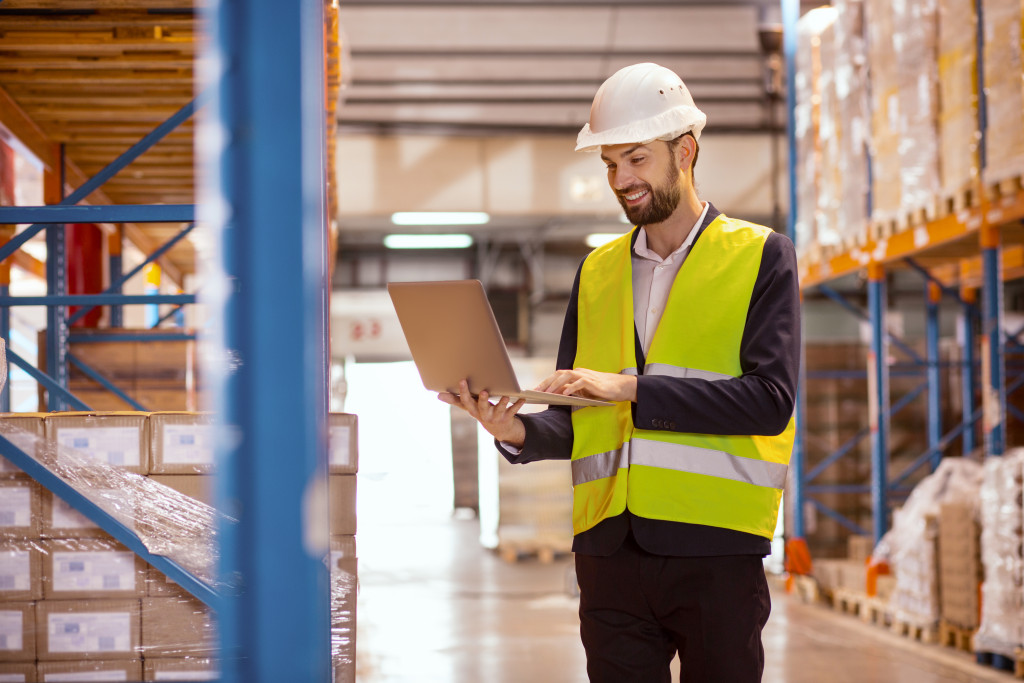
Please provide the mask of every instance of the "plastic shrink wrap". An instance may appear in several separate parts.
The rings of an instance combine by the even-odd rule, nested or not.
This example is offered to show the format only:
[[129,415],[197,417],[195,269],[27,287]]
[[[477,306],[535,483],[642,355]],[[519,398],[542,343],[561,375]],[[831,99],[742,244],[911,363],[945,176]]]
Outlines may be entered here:
[[981,482],[981,466],[975,461],[957,457],[942,459],[937,469],[914,488],[903,507],[894,513],[892,528],[885,534],[872,555],[872,561],[885,560],[892,569],[896,582],[890,601],[896,620],[925,626],[937,623],[940,616],[940,603],[937,559],[938,517],[941,504],[976,500]]
[[1024,175],[1024,89],[1021,35],[1024,9],[1020,0],[982,0],[984,89],[986,96],[985,166],[982,177],[987,186]]
[[1024,449],[1014,449],[1004,455],[987,459],[984,465],[984,477],[980,493],[981,513],[981,554],[984,571],[981,623],[975,636],[975,651],[990,652],[1013,658],[1016,648],[1024,644],[1024,573],[1022,569],[1022,542],[1024,538],[1024,512],[1022,508],[1022,484],[1024,480]]
[[[979,144],[977,68],[977,16],[975,0],[939,0],[939,57],[938,66],[940,107],[939,130],[941,189],[944,198],[962,197],[973,188],[979,178]],[[961,208],[968,202],[955,202],[954,207]]]
[[818,194],[821,181],[820,113],[821,101],[821,37],[822,25],[806,16],[798,22],[798,43],[796,57],[794,128],[796,139],[796,162],[799,181],[797,185],[797,207],[795,229],[795,242],[800,253],[804,254],[811,245],[819,243],[816,226],[820,223]]

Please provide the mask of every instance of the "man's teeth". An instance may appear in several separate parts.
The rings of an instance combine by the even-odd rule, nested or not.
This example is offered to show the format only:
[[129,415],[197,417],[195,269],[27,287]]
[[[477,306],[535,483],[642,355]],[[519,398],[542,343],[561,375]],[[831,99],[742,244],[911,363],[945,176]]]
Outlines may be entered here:
[[645,190],[632,194],[626,196],[626,200],[633,201],[645,195],[648,192]]

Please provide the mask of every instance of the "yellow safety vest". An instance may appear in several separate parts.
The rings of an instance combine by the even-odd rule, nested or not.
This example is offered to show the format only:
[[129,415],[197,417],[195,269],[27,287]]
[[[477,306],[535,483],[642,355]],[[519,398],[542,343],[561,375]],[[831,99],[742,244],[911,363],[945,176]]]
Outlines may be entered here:
[[[795,435],[793,418],[780,436],[733,436],[638,429],[633,426],[630,402],[621,402],[612,407],[574,408],[572,470],[574,491],[573,532],[580,533],[627,509],[641,517],[727,528],[772,538]],[[764,244],[770,229],[719,215],[700,235],[674,281],[665,309],[649,348],[643,374],[721,380],[741,376],[740,347],[752,291],[758,273]],[[585,260],[580,274],[576,366],[603,372],[636,374],[631,263],[631,232],[592,252]]]

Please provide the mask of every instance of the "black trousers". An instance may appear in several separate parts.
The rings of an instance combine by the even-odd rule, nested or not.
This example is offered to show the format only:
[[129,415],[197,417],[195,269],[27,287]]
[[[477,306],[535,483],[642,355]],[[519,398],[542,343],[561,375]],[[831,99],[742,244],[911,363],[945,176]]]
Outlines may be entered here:
[[760,634],[770,614],[770,598],[761,556],[743,555],[712,557],[670,557],[649,554],[638,546],[630,533],[617,552],[607,557],[576,554],[577,579],[580,587],[581,638],[587,655],[587,670],[591,683],[670,683],[670,663],[678,650],[681,663],[681,681],[688,683],[745,683],[761,681],[765,658]]

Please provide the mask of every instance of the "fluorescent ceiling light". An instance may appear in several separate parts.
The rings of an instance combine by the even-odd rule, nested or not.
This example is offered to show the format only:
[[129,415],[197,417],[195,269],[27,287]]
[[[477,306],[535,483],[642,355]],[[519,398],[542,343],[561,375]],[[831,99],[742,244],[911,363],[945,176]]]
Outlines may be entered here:
[[467,234],[391,234],[384,237],[384,244],[387,248],[396,249],[455,249],[470,247],[473,241],[471,236]]
[[397,212],[392,214],[391,220],[394,225],[413,226],[465,225],[480,225],[487,224],[491,218],[484,212]]
[[621,236],[621,233],[594,233],[587,235],[585,241],[588,247],[597,248]]
[[821,33],[836,21],[838,13],[836,8],[829,6],[823,6],[808,11],[800,20],[814,36]]

